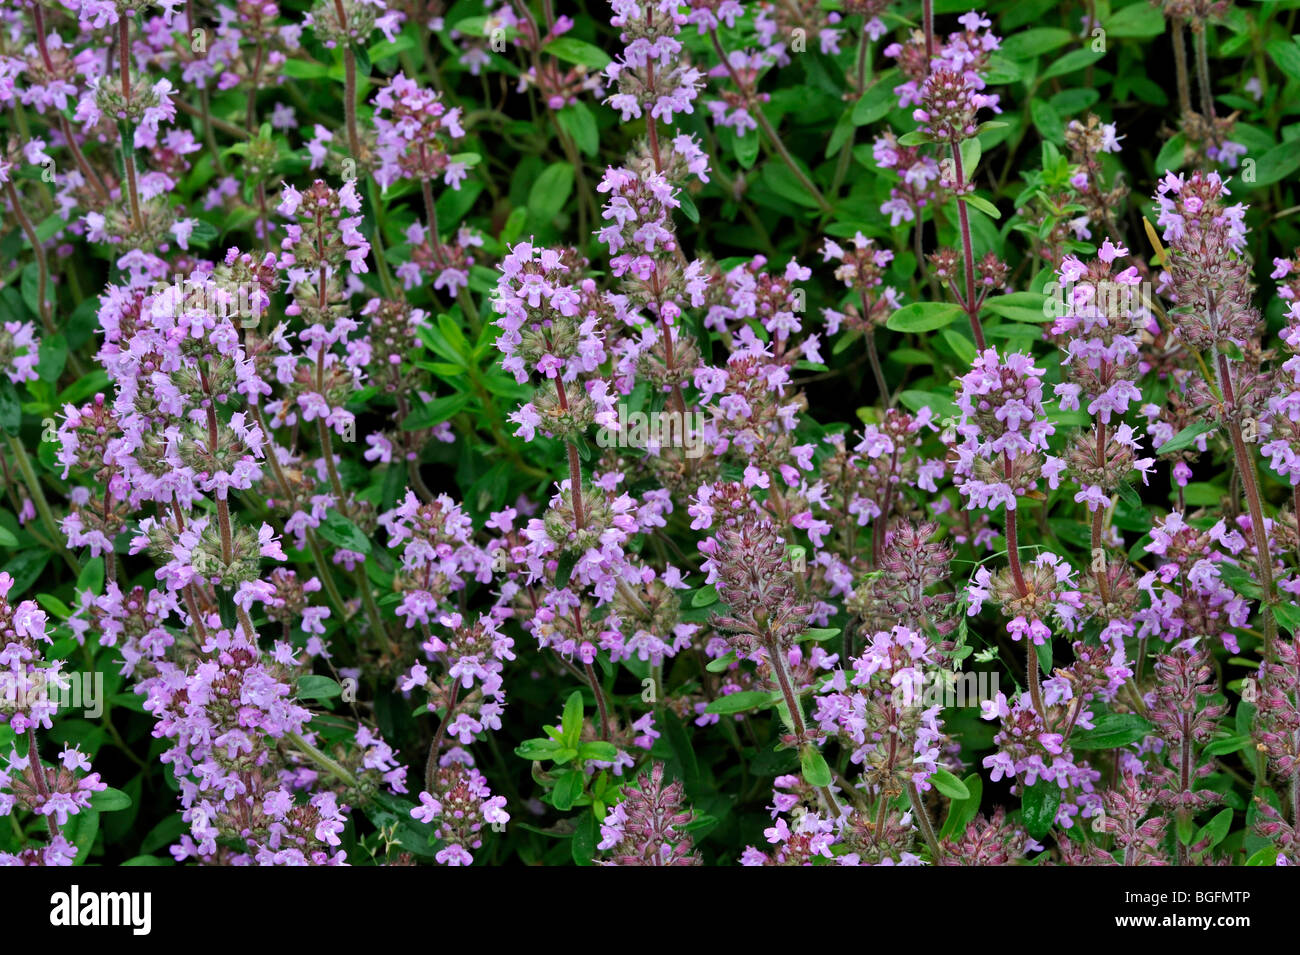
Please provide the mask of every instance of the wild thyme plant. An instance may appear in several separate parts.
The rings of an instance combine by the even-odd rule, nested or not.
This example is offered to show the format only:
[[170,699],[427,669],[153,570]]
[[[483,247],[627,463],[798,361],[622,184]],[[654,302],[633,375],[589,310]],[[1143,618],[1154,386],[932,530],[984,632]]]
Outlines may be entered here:
[[602,0],[559,7],[550,0],[213,0],[17,0],[0,11],[0,831],[0,863],[179,865],[1274,865],[1300,861],[1300,233],[1292,109],[1300,66],[1289,3],[1016,0],[965,11],[923,0]]

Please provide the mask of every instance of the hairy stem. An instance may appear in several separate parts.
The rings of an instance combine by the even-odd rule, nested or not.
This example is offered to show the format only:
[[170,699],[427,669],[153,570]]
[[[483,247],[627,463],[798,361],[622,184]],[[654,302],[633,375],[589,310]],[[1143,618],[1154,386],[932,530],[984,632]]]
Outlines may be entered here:
[[[986,343],[979,315],[979,306],[975,292],[975,265],[972,238],[967,207],[965,202],[958,198],[958,212],[962,242],[965,273],[965,301],[963,305],[968,317],[977,348],[981,353],[986,349]],[[956,187],[959,198],[966,184],[962,160],[959,146],[954,143],[951,148]]]

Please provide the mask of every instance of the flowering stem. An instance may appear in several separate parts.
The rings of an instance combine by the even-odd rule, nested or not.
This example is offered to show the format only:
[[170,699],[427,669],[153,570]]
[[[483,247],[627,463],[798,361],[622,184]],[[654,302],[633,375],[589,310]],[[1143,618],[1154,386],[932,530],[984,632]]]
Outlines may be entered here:
[[[1180,747],[1180,783],[1179,796],[1190,793],[1191,787],[1191,716],[1185,712],[1181,718]],[[1189,861],[1187,846],[1178,838],[1178,865],[1187,865]],[[1180,820],[1185,819],[1188,812],[1187,808],[1178,809],[1177,814]]]
[[676,364],[675,348],[669,323],[663,313],[661,289],[657,272],[651,281],[655,304],[659,320],[665,352],[665,365],[668,377],[672,380],[671,393],[675,405],[683,417],[682,423],[683,433],[686,426],[685,416],[687,411],[684,395],[674,373]]
[[[324,417],[317,417],[317,431],[331,487],[338,502],[339,511],[346,517],[351,518],[350,511],[335,463],[331,433]],[[326,351],[324,341],[318,348],[315,373],[317,391],[324,400],[324,374]],[[320,287],[320,298],[323,307],[325,298],[324,267],[322,266],[322,275]]]
[[217,500],[217,510],[221,541],[223,561],[228,565],[233,561],[233,546],[230,515],[228,501],[220,496]]
[[[127,182],[133,225],[138,231],[142,226],[134,153],[132,123],[122,121],[119,126],[124,174]],[[130,46],[129,31],[129,20],[122,15],[119,19],[119,52],[122,95],[128,107],[132,98],[131,93],[129,65]]]
[[1182,18],[1172,18],[1172,41],[1175,55],[1176,79],[1179,97],[1180,117],[1184,116],[1191,111],[1191,102],[1190,87],[1184,39],[1184,26]]
[[382,236],[382,209],[376,193],[376,184],[371,176],[367,181],[368,198],[375,217],[371,243],[379,277],[386,297],[396,301],[405,296],[396,289],[386,259],[386,254]]
[[569,466],[571,495],[573,503],[576,530],[581,531],[585,525],[585,514],[583,509],[581,484],[582,480],[577,447],[572,442],[566,442]]
[[[575,531],[581,531],[585,525],[585,515],[582,502],[582,478],[578,452],[575,444],[566,440],[570,475],[570,490],[575,522]],[[555,381],[559,406],[562,410],[567,411],[568,407],[567,397],[561,378],[557,375]]]
[[[1012,508],[1006,508],[1006,531],[1009,566],[1017,589],[1018,596],[1022,598],[1026,596],[1028,589],[1025,582],[1018,552],[1017,511]],[[1046,713],[1043,701],[1040,684],[1039,664],[1036,646],[1026,634],[1027,657],[1026,662],[1026,672],[1031,700],[1035,710],[1046,726]],[[1009,479],[1011,472],[1010,459],[1004,457],[1004,473]]]
[[[807,732],[803,717],[800,701],[794,692],[787,669],[786,663],[775,638],[769,633],[764,633],[764,644],[767,651],[770,666],[777,679],[790,719],[791,727],[800,746],[805,745]],[[830,812],[837,820],[842,811],[828,786],[817,788]]]
[[937,837],[920,793],[914,781],[909,780],[907,784],[908,795],[917,821],[934,860],[937,861],[943,857],[942,849]]
[[594,668],[590,663],[584,663],[585,673],[593,691],[601,723],[601,739],[608,742],[612,737],[606,699]]
[[[357,126],[356,100],[357,94],[357,78],[355,53],[350,42],[344,40],[345,92],[344,102],[345,110],[345,118],[350,154],[355,159],[360,161],[361,155],[360,142]],[[342,0],[333,0],[341,31],[346,34],[348,21]]]
[[972,239],[966,203],[959,198],[965,185],[965,177],[959,145],[953,142],[951,148],[956,186],[959,222],[962,239],[965,274],[965,299],[963,306],[968,316],[977,348],[981,353],[985,350],[986,344],[979,316],[979,309],[975,294],[975,266]]
[[[29,724],[27,730],[28,743],[29,747],[28,757],[32,770],[33,780],[38,793],[42,799],[42,804],[48,804],[50,793],[44,769],[40,759],[36,734],[34,725]],[[46,813],[45,818],[51,837],[57,837],[59,833],[58,826],[52,815]]]
[[[1102,540],[1104,513],[1099,507],[1092,516],[1090,556],[1095,560],[1097,553],[1102,547]],[[1096,465],[1099,469],[1104,467],[1105,459],[1106,433],[1107,427],[1105,422],[1098,421],[1097,426],[1096,457]],[[1094,571],[1094,575],[1103,603],[1109,603],[1109,597],[1104,560],[1103,569]]]
[[1293,513],[1296,519],[1297,535],[1297,546],[1298,556],[1300,556],[1300,483],[1293,486]]
[[425,770],[425,790],[432,793],[439,752],[442,740],[455,708],[460,687],[459,680],[452,683],[451,691],[448,697],[447,709],[439,725],[431,744]]
[[1017,588],[1017,595],[1022,598],[1027,594],[1027,587],[1024,579],[1018,551],[1017,513],[1015,509],[1009,507],[1006,511],[1006,532],[1009,564],[1013,579]]
[[389,653],[395,660],[401,657],[400,651],[388,631],[374,598],[371,585],[364,566],[357,566],[354,571],[357,586],[360,592],[365,613],[374,633],[383,639],[387,645]]
[[764,642],[772,670],[776,677],[789,713],[792,728],[801,743],[806,732],[800,704],[794,693],[786,667],[775,639],[771,634],[764,634]]
[[887,407],[892,405],[891,395],[880,362],[878,352],[874,338],[874,329],[869,320],[870,310],[866,292],[860,292],[863,319],[865,324],[864,335],[869,363],[882,401]]
[[252,80],[249,87],[246,103],[246,124],[248,129],[252,130],[257,129],[256,114],[256,94],[265,57],[265,46],[260,40],[257,45],[254,64],[252,71]]
[[44,247],[30,219],[22,208],[19,195],[12,180],[8,180],[5,185],[15,216],[27,237],[33,251],[38,271],[38,287],[37,291],[40,317],[43,325],[50,335],[54,335],[57,331],[52,322],[47,295],[49,275],[48,262]]
[[922,0],[923,16],[923,29],[925,38],[926,58],[926,71],[928,76],[930,69],[930,62],[934,55],[934,44],[933,0]]
[[191,620],[197,632],[200,646],[207,643],[207,631],[198,605],[194,587],[192,582],[186,584],[183,594]]
[[1208,22],[1202,21],[1202,29],[1194,32],[1194,41],[1198,81],[1202,102],[1202,109],[1205,119],[1212,122],[1215,116],[1211,86],[1207,46]]
[[[1268,661],[1273,660],[1273,646],[1276,629],[1273,608],[1276,598],[1272,569],[1272,560],[1255,468],[1245,443],[1240,422],[1236,416],[1236,399],[1227,358],[1221,351],[1216,356],[1220,388],[1228,408],[1225,423],[1231,439],[1238,472],[1247,502],[1257,554],[1257,565],[1263,594],[1262,611],[1264,626],[1263,657]],[[1210,319],[1214,321],[1213,306]]]
[[358,784],[355,776],[337,762],[306,741],[298,732],[290,731],[285,735],[301,752],[350,787],[354,787]]

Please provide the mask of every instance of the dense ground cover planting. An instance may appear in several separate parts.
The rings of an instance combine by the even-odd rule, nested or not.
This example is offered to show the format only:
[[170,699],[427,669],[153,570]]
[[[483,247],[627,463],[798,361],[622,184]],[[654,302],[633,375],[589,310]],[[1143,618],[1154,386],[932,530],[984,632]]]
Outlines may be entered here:
[[1300,861],[1300,237],[1299,2],[966,2],[655,0],[573,4],[423,0],[16,0],[0,11],[0,859],[19,865],[696,865],[1280,865]]

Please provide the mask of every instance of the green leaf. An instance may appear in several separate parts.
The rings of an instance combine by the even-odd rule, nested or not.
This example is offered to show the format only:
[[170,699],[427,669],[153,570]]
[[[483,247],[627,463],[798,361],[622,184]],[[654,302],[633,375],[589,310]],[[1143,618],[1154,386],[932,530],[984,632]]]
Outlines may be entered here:
[[888,114],[897,105],[897,98],[893,91],[897,77],[897,71],[891,70],[878,78],[854,104],[851,116],[852,126],[862,126],[879,120]]
[[1231,736],[1226,738],[1217,739],[1207,744],[1202,752],[1207,756],[1220,756],[1225,755],[1243,750],[1252,745],[1252,738],[1248,736]]
[[571,809],[582,793],[584,784],[584,773],[579,770],[570,770],[559,777],[551,794],[552,802],[556,809],[567,811]]
[[886,323],[886,327],[896,332],[924,332],[942,328],[952,323],[964,314],[958,305],[943,303],[918,302],[904,306],[893,313]]
[[586,812],[576,827],[570,844],[572,857],[576,865],[583,866],[592,865],[595,852],[599,841],[597,837],[598,826],[594,812]]
[[1244,188],[1256,188],[1274,184],[1290,177],[1300,168],[1300,151],[1294,142],[1287,142],[1276,146],[1263,153],[1255,164],[1255,175],[1252,181],[1241,180]]
[[687,219],[693,223],[698,224],[700,220],[700,215],[698,209],[690,195],[683,191],[678,194],[677,198],[680,204],[680,209]]
[[523,208],[516,208],[511,212],[502,228],[499,238],[505,245],[512,245],[522,234],[527,218],[527,210]]
[[573,139],[582,153],[588,156],[597,156],[599,145],[599,135],[596,121],[589,107],[582,100],[565,106],[556,114],[560,124]]
[[583,708],[582,691],[575,690],[568,697],[565,704],[562,719],[563,738],[566,745],[576,749],[580,739],[583,722]]
[[1273,606],[1273,611],[1276,619],[1288,632],[1294,635],[1300,630],[1300,607],[1293,603],[1280,603]]
[[553,759],[561,749],[561,744],[555,740],[542,738],[527,739],[515,749],[515,754],[523,759],[534,761],[540,761],[544,759]]
[[51,595],[42,593],[36,596],[36,600],[42,607],[55,616],[61,619],[65,620],[72,616],[73,611],[61,600]]
[[1275,866],[1277,858],[1279,854],[1279,849],[1275,846],[1267,846],[1260,849],[1248,858],[1244,865],[1249,866]]
[[368,51],[358,43],[353,43],[349,44],[355,58],[358,74],[362,77],[368,77],[372,70],[371,60]]
[[959,197],[961,202],[962,201],[993,219],[998,219],[1002,216],[997,208],[989,201],[972,193]]
[[77,580],[75,589],[79,593],[87,590],[96,595],[101,595],[104,579],[104,562],[102,557],[96,557],[89,560],[83,565]]
[[1044,838],[1053,826],[1061,801],[1061,791],[1054,781],[1041,780],[1024,790],[1022,801],[1022,818],[1029,835],[1036,840]]
[[750,130],[745,136],[732,136],[735,156],[739,165],[746,170],[752,168],[757,159],[759,151],[759,138],[756,131]]
[[974,182],[975,175],[982,153],[982,145],[977,136],[963,141],[960,145],[960,154],[962,162],[965,182]]
[[982,781],[978,773],[970,773],[962,782],[968,792],[967,796],[959,799],[954,798],[949,807],[948,815],[938,835],[940,839],[959,838],[978,813],[982,797]]
[[1017,322],[1038,324],[1052,321],[1054,316],[1048,306],[1049,300],[1048,296],[1033,292],[1017,292],[1004,295],[992,296],[983,303],[982,310]]
[[108,386],[108,376],[102,369],[98,369],[85,375],[62,391],[57,397],[60,404],[70,403],[77,404],[98,391],[103,390]]
[[1263,596],[1261,587],[1251,576],[1248,571],[1238,565],[1223,561],[1218,561],[1214,566],[1222,580],[1229,584],[1238,594],[1251,599],[1259,599]]
[[733,650],[722,657],[712,660],[707,664],[706,669],[708,672],[717,673],[724,672],[729,669],[731,665],[737,661],[736,655]]
[[39,359],[36,369],[37,373],[41,380],[53,384],[57,382],[63,371],[67,361],[68,349],[66,338],[60,332],[53,335],[42,338],[39,348]]
[[14,579],[8,598],[12,603],[38,580],[51,557],[51,552],[33,549],[20,552],[3,566],[3,570]]
[[566,62],[584,66],[594,72],[604,70],[612,60],[601,48],[576,38],[565,36],[555,40],[543,47],[542,52],[548,53]]
[[1030,104],[1031,118],[1043,140],[1060,145],[1064,143],[1065,127],[1058,112],[1048,101],[1041,99],[1033,99]]
[[1284,39],[1276,39],[1265,45],[1269,56],[1282,72],[1286,74],[1291,80],[1300,80],[1300,49],[1295,42]]
[[370,554],[371,544],[367,536],[351,521],[336,510],[331,509],[318,529],[318,533],[327,541],[339,547],[362,554]]
[[574,182],[574,167],[566,162],[556,162],[546,168],[536,179],[529,193],[527,204],[529,215],[540,225],[551,224],[566,203],[572,191]]
[[331,677],[309,674],[299,678],[296,685],[296,695],[300,700],[309,699],[328,699],[342,695],[342,686]]
[[592,741],[581,744],[578,749],[578,755],[580,759],[612,763],[618,758],[618,750],[613,744],[603,741]]
[[402,421],[402,429],[406,431],[426,430],[448,420],[466,408],[470,399],[469,395],[457,393],[447,396],[441,397],[413,409]]
[[1136,714],[1104,714],[1095,721],[1095,727],[1090,730],[1078,730],[1069,739],[1068,744],[1072,749],[1081,750],[1113,749],[1137,742],[1154,732],[1153,727],[1147,720]]
[[1107,37],[1150,37],[1162,34],[1165,30],[1165,17],[1160,10],[1143,0],[1138,1],[1115,12],[1103,22]]
[[383,40],[376,42],[368,48],[368,54],[372,62],[375,62],[394,57],[401,53],[416,47],[416,42],[414,38],[408,35],[400,35],[393,41]]
[[90,801],[91,807],[98,812],[112,812],[129,808],[132,804],[132,800],[129,795],[115,788],[108,788],[93,794]]
[[705,712],[711,714],[725,715],[737,713],[769,705],[772,701],[772,696],[769,692],[753,691],[739,691],[714,700],[707,705]]
[[953,350],[959,360],[968,365],[972,363],[977,355],[976,347],[970,339],[956,330],[947,327],[942,333],[944,340]]
[[567,586],[578,558],[580,554],[573,550],[567,550],[559,557],[555,578],[555,587],[560,590]]
[[1154,173],[1159,176],[1168,171],[1176,170],[1182,167],[1187,159],[1185,134],[1179,133],[1168,140],[1161,148],[1156,158]]
[[10,548],[18,546],[18,540],[15,535],[6,528],[0,525],[0,546]]
[[89,855],[99,830],[99,812],[93,808],[87,808],[70,817],[63,828],[63,836],[78,849],[73,865],[84,865]]
[[[24,266],[21,273],[20,290],[22,299],[34,316],[40,316],[39,283],[39,267],[37,262],[31,261]],[[47,301],[52,302],[54,297],[54,284],[51,280],[47,284],[46,291]]]
[[937,767],[928,779],[938,791],[955,800],[964,800],[970,798],[971,792],[964,782],[942,767]]
[[1244,360],[1244,354],[1239,346],[1233,341],[1223,340],[1217,343],[1218,350],[1229,359],[1239,361]]
[[833,778],[830,768],[821,751],[814,746],[810,744],[804,747],[801,756],[801,769],[804,779],[811,785],[819,788],[831,786]]
[[719,600],[719,596],[714,585],[709,584],[702,587],[693,594],[691,600],[691,606],[696,608],[709,606],[715,603]]
[[796,642],[821,642],[832,639],[842,633],[842,628],[813,628],[805,631],[796,638]]
[[1005,57],[1015,60],[1023,60],[1046,53],[1072,41],[1074,37],[1069,31],[1058,28],[1044,27],[1020,31],[1005,38],[1001,44],[999,52]]
[[1043,73],[1041,79],[1045,80],[1064,75],[1083,69],[1095,63],[1102,58],[1105,54],[1099,51],[1093,51],[1090,47],[1069,52],[1053,62]]
[[1213,817],[1209,823],[1199,829],[1188,844],[1195,845],[1208,838],[1209,844],[1204,851],[1209,851],[1219,844],[1227,835],[1231,826],[1234,810],[1230,808],[1225,808]]
[[817,200],[795,174],[786,165],[769,162],[762,168],[761,181],[780,197],[797,204],[813,208],[818,206]]
[[1161,455],[1181,451],[1195,446],[1195,439],[1201,435],[1215,430],[1216,425],[1210,422],[1200,421],[1191,424],[1181,430],[1167,442],[1156,449],[1156,454]]

